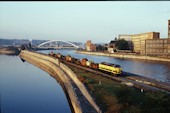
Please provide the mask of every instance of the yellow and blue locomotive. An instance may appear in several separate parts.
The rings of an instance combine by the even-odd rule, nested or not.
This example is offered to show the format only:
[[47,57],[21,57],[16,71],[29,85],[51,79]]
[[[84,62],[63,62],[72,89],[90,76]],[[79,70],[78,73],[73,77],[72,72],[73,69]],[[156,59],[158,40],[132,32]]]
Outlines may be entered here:
[[120,65],[114,64],[103,62],[101,63],[99,63],[99,65],[98,69],[108,72],[110,72],[115,75],[120,75],[122,71],[122,69]]

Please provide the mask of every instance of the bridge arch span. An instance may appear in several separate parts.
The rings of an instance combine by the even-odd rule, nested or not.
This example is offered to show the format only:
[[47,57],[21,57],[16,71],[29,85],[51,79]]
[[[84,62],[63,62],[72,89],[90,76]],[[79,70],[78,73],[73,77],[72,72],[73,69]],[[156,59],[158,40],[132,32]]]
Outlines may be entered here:
[[49,41],[42,43],[39,45],[37,46],[40,47],[43,45],[48,44],[46,43],[57,42],[64,42],[69,44],[77,48],[78,48],[78,46],[70,42],[61,40],[49,40]]

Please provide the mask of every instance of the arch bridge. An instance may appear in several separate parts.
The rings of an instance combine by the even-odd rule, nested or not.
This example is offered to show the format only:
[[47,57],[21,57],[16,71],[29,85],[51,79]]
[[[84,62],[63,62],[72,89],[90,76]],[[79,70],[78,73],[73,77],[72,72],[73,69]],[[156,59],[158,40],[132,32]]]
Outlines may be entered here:
[[38,48],[39,48],[46,44],[53,42],[63,42],[71,45],[77,49],[80,48],[78,46],[70,42],[61,40],[49,40],[49,41],[42,43],[39,45],[38,44]]

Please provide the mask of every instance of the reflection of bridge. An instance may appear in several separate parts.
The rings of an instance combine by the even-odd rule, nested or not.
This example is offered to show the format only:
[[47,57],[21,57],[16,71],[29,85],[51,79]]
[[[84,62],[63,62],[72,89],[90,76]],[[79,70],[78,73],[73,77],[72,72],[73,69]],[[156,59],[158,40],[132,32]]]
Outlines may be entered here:
[[[48,41],[43,43],[39,45],[38,44],[38,48],[42,48],[51,49],[56,49],[69,48],[74,48],[78,49],[79,47],[76,45],[70,42],[61,40],[50,40]],[[63,42],[70,45],[65,46],[67,45],[61,46],[54,46],[44,47],[43,45],[50,43],[52,43],[53,42]]]

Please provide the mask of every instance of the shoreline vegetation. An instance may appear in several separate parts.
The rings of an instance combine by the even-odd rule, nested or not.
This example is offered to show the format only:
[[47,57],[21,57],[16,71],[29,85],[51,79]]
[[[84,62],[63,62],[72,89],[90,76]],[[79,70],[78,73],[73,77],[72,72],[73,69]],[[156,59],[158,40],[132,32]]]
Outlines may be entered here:
[[170,96],[167,94],[163,92],[155,92],[157,93],[149,92],[144,92],[146,91],[141,92],[140,90],[130,87],[124,85],[117,82],[101,76],[96,75],[87,71],[78,69],[78,68],[67,65],[78,77],[81,82],[85,85],[92,96],[100,108],[104,113],[169,113],[170,107],[169,109],[170,103],[169,104],[170,98]]
[[20,52],[18,48],[17,47],[9,46],[7,47],[0,47],[0,54],[13,55],[19,55]]

